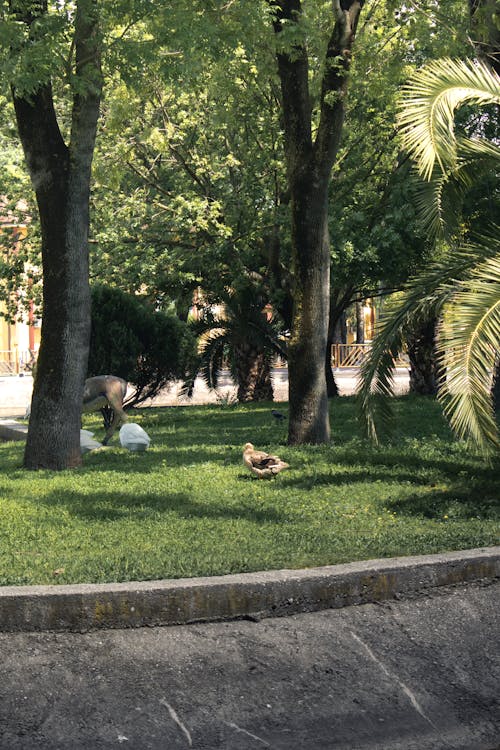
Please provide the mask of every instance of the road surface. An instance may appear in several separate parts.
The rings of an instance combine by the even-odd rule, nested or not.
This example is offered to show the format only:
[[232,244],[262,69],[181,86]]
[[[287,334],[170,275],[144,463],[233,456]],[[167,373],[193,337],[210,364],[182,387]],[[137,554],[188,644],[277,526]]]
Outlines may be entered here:
[[[152,400],[144,402],[143,406],[162,406],[216,403],[222,399],[235,398],[237,389],[226,371],[220,376],[218,391],[210,391],[207,387],[202,378],[197,378],[192,399],[180,395],[182,383],[178,381],[162,391],[159,395]],[[30,375],[22,376],[8,376],[0,377],[0,417],[17,417],[24,416],[31,399],[33,383]],[[357,370],[353,369],[335,370],[335,376],[339,389],[340,395],[351,395],[355,392],[357,380]],[[288,374],[286,368],[274,368],[273,373],[274,400],[278,402],[288,400]],[[405,393],[408,389],[408,370],[398,369],[395,376],[395,393]]]
[[431,595],[283,618],[148,629],[103,631],[78,634],[56,633],[0,634],[0,749],[5,750],[97,750],[120,747],[135,750],[263,750],[492,750],[500,747],[500,713],[498,705],[500,674],[498,593],[500,585],[482,583],[439,589]]

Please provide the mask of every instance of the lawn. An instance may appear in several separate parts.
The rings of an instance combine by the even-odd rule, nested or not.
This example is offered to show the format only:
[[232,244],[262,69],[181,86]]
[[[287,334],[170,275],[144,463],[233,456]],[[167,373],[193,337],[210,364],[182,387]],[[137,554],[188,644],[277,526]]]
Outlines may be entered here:
[[[356,409],[353,398],[339,398],[331,404],[333,441],[331,446],[287,447],[286,427],[272,420],[271,405],[176,407],[136,410],[130,418],[145,427],[153,442],[148,452],[137,454],[120,448],[116,437],[113,448],[85,455],[83,468],[70,472],[27,472],[21,468],[23,443],[0,443],[0,585],[19,584],[117,581],[221,574],[264,569],[295,568],[382,557],[439,552],[499,544],[499,465],[489,466],[452,438],[436,403],[430,398],[403,397],[397,400],[397,420],[391,441],[378,449],[357,438]],[[247,441],[280,455],[292,468],[268,481],[254,479],[241,463],[242,445]],[[84,426],[103,434],[98,415],[85,417]]]

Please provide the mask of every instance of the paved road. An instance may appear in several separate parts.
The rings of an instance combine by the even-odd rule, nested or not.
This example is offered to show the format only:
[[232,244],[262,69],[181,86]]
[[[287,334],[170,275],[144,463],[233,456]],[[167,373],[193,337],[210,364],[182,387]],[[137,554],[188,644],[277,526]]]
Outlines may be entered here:
[[259,750],[492,750],[500,747],[500,715],[498,701],[500,671],[498,598],[500,583],[487,585],[472,584],[438,590],[430,596],[267,620],[133,630],[100,631],[82,634],[0,634],[0,748],[4,750],[97,750],[120,747],[138,750]]
[[[145,406],[153,405],[158,406],[168,405],[216,403],[220,399],[236,397],[236,388],[230,378],[228,373],[223,373],[220,379],[217,392],[208,390],[202,378],[196,380],[193,396],[190,400],[180,395],[182,383],[178,382],[173,383],[171,387],[163,390],[159,396],[144,403]],[[0,377],[0,416],[16,417],[23,416],[31,399],[32,387],[32,378],[29,374],[21,377],[17,376]],[[357,379],[357,370],[335,370],[335,377],[341,395],[351,395],[355,392]],[[275,368],[273,372],[274,401],[288,401],[288,374],[286,368]],[[395,389],[397,393],[405,393],[408,389],[408,372],[403,369],[398,369],[395,376]]]

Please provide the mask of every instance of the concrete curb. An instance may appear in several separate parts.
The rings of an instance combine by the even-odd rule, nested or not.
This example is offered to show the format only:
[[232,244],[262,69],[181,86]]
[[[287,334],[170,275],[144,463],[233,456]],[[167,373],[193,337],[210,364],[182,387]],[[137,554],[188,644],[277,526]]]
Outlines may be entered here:
[[248,618],[274,617],[385,600],[402,595],[431,590],[436,587],[478,580],[492,580],[500,577],[500,546],[433,555],[375,560],[301,570],[281,570],[214,577],[128,583],[0,587],[0,631],[72,630],[79,631],[100,628],[121,628],[180,624]]
[[27,440],[28,425],[20,423],[12,418],[0,418],[0,439],[11,441]]

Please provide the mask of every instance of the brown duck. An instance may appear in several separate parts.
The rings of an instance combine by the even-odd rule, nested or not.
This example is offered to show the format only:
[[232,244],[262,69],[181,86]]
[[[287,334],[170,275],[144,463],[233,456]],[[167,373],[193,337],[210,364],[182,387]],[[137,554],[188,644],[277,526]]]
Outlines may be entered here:
[[243,452],[243,462],[248,469],[259,478],[263,478],[275,476],[284,469],[289,468],[289,465],[276,456],[268,454],[262,451],[256,451],[252,443],[246,443]]

